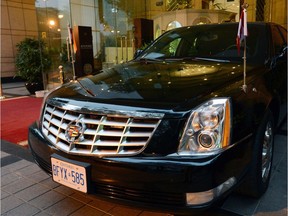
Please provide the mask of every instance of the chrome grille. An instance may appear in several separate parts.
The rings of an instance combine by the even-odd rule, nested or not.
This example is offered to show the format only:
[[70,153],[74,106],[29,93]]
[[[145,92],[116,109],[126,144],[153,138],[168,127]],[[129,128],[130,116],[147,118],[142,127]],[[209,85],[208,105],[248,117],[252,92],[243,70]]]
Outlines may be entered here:
[[[154,132],[160,122],[163,115],[153,115],[149,116],[146,112],[144,115],[137,115],[133,116],[130,114],[126,115],[121,111],[119,115],[106,113],[96,112],[92,114],[87,114],[74,111],[66,110],[46,104],[43,114],[42,123],[42,131],[46,138],[59,149],[72,154],[105,156],[108,155],[132,155],[140,153],[144,149]],[[81,122],[86,126],[81,140],[67,141],[69,140],[65,135],[68,125],[80,118],[81,118]]]

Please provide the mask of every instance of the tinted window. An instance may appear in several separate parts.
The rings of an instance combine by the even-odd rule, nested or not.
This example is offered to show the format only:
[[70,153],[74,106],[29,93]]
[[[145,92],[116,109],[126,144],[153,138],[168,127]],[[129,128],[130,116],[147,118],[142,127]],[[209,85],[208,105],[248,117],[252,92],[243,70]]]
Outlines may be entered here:
[[[232,25],[207,25],[187,27],[173,30],[163,35],[138,58],[160,59],[179,58],[209,58],[227,60],[242,60],[244,47],[242,46],[239,54],[236,44],[236,39],[238,28],[238,24]],[[264,33],[263,26],[252,25],[252,27],[248,26],[249,35],[247,38],[247,59],[257,58],[260,59],[264,52],[263,51],[266,43],[264,41],[265,36],[263,37]]]

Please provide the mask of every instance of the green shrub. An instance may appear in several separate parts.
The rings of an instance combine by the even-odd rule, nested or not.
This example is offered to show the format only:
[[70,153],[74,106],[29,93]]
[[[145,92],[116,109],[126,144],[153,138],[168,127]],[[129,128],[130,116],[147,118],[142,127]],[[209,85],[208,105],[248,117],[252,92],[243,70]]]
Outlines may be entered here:
[[42,82],[42,72],[46,72],[50,67],[52,62],[50,57],[47,52],[46,47],[46,46],[43,40],[32,39],[30,38],[25,38],[25,39],[16,45],[17,49],[16,61],[17,75],[28,82]]

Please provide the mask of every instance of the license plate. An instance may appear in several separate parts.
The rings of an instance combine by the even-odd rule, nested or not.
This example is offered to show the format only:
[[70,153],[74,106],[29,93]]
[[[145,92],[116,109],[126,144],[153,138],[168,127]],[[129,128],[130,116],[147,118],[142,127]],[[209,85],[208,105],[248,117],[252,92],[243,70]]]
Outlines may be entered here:
[[66,161],[59,159],[59,156],[52,155],[51,159],[52,171],[53,180],[61,184],[74,189],[82,192],[87,193],[88,188],[87,177],[87,167],[89,166],[86,166],[80,163],[76,164],[76,162],[74,163],[70,161],[72,160]]

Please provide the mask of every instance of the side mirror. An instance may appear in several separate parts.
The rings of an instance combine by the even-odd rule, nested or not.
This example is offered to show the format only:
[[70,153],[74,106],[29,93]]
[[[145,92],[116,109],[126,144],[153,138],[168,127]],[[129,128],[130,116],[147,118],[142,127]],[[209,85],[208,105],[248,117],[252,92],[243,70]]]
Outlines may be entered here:
[[284,45],[276,55],[274,58],[272,58],[270,65],[271,68],[276,67],[274,66],[278,63],[276,62],[280,62],[287,61],[287,52],[288,46],[286,45]]
[[287,52],[288,46],[286,45],[284,45],[281,50],[280,53],[279,57],[281,58],[285,56],[287,56]]

